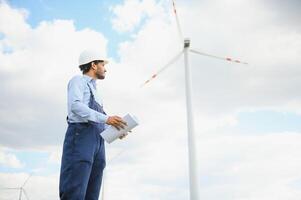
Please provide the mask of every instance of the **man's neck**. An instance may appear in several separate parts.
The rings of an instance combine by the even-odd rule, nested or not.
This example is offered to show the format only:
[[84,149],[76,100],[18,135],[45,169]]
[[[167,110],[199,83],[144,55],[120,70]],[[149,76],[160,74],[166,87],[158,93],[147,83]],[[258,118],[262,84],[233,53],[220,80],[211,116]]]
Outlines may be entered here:
[[90,77],[96,80],[97,79],[95,75],[91,73],[87,72],[88,73],[83,74]]

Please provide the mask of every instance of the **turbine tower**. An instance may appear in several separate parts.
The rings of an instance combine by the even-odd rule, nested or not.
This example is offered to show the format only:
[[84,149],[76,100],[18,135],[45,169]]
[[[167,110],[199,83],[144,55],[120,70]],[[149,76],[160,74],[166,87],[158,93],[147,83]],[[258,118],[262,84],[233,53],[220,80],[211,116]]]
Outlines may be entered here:
[[192,94],[191,85],[191,76],[189,64],[189,52],[200,55],[222,60],[231,62],[235,63],[246,64],[248,63],[242,61],[226,57],[217,56],[201,52],[190,48],[191,43],[189,38],[183,39],[181,28],[178,17],[174,0],[172,0],[173,10],[175,15],[178,33],[180,39],[183,43],[183,49],[177,54],[164,66],[154,74],[151,77],[151,78],[144,82],[143,86],[147,84],[155,78],[162,72],[170,66],[184,54],[185,78],[186,102],[187,121],[188,141],[188,148],[189,170],[189,178],[190,196],[190,200],[200,200],[200,191],[199,193],[200,185],[199,187],[200,180],[198,172],[197,154],[196,147],[196,139],[195,135],[193,114],[191,92]]

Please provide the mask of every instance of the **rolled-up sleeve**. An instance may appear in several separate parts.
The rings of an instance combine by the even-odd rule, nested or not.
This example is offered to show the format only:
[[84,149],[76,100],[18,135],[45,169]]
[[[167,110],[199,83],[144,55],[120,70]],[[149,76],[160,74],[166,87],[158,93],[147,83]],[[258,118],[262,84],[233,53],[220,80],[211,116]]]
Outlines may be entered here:
[[71,80],[70,81],[68,85],[68,100],[71,105],[71,112],[81,117],[82,119],[99,123],[104,123],[107,121],[108,117],[107,115],[103,114],[92,109],[87,105],[83,103],[83,95],[84,87],[83,83],[80,79],[76,78]]

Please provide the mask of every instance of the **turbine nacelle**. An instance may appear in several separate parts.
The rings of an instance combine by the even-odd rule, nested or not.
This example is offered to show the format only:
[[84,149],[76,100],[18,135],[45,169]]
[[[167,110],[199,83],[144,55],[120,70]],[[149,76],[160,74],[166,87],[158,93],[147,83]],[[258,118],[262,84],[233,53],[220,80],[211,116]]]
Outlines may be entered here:
[[189,48],[190,46],[190,39],[189,38],[185,38],[184,41],[184,48]]

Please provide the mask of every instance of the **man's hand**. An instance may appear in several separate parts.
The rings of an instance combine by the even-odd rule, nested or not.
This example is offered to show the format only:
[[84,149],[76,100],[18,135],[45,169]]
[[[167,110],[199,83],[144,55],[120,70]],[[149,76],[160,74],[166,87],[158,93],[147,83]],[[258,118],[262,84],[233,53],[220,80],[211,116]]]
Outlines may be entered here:
[[132,132],[132,131],[127,132],[129,133],[125,133],[120,136],[119,139],[121,139],[125,138],[128,134]]
[[121,117],[117,116],[110,116],[106,122],[106,124],[114,126],[117,130],[119,130],[125,128],[126,124],[127,125],[125,121],[123,121]]

